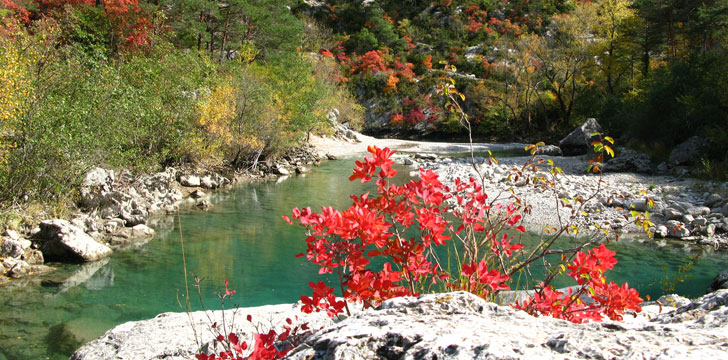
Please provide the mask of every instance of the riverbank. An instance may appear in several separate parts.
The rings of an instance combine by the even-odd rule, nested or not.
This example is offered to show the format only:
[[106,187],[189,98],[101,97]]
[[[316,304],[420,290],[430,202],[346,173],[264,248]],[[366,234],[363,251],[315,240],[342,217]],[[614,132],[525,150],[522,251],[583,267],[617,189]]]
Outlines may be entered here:
[[[552,156],[548,155],[501,157],[496,164],[481,156],[475,156],[475,166],[469,157],[449,157],[447,153],[470,153],[469,144],[438,142],[424,142],[390,139],[378,139],[352,132],[348,139],[314,137],[310,143],[321,151],[340,156],[365,155],[367,146],[388,147],[401,152],[393,157],[397,162],[411,166],[416,177],[418,168],[431,169],[439,172],[442,183],[453,186],[456,178],[466,179],[470,177],[481,178],[493,204],[506,205],[515,201],[521,202],[526,211],[523,221],[529,230],[537,233],[552,232],[553,227],[560,229],[568,225],[577,225],[582,234],[600,235],[605,231],[614,234],[636,234],[647,230],[657,238],[671,238],[713,249],[728,249],[728,184],[662,174],[653,175],[613,170],[608,162],[605,173],[596,175],[587,173],[590,156]],[[477,154],[489,151],[498,152],[523,149],[525,144],[497,144],[475,143],[472,150]],[[645,228],[636,225],[633,210],[647,215],[652,224]],[[550,170],[556,166],[563,171],[554,177]],[[536,166],[524,167],[528,162]]]
[[46,218],[20,226],[16,229],[6,229],[0,240],[0,284],[16,279],[44,274],[54,271],[53,263],[79,263],[96,261],[105,258],[115,251],[143,245],[154,237],[156,224],[161,215],[173,214],[183,207],[196,207],[205,211],[214,206],[209,200],[210,192],[227,190],[233,184],[278,179],[291,175],[309,172],[311,167],[317,166],[328,157],[312,147],[304,145],[286,152],[273,161],[262,162],[253,168],[239,169],[221,167],[211,168],[188,166],[170,167],[160,172],[135,176],[127,171],[116,172],[112,170],[96,167],[86,173],[78,190],[77,208],[70,209],[71,215],[66,218]]

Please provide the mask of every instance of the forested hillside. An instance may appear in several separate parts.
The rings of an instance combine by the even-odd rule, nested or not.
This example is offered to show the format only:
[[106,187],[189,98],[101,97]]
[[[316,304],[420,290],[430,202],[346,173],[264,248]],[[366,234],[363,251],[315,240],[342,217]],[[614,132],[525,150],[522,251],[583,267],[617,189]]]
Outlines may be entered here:
[[4,207],[36,199],[73,200],[70,191],[86,169],[97,165],[145,171],[166,165],[187,163],[244,167],[298,143],[312,131],[326,131],[328,111],[337,107],[340,120],[358,122],[363,116],[366,131],[397,136],[463,137],[463,126],[434,88],[446,78],[452,78],[464,98],[461,104],[473,125],[477,140],[554,140],[588,117],[596,117],[612,136],[623,136],[634,147],[643,147],[659,157],[693,134],[712,140],[707,166],[719,169],[728,149],[728,1],[624,0],[574,1],[555,0],[325,1],[226,0],[218,2],[191,0],[0,0],[0,201]]
[[[728,35],[728,1],[619,0],[573,1],[551,0],[509,1],[492,0],[392,1],[329,1],[304,8],[334,32],[337,41],[320,53],[336,58],[344,69],[344,79],[361,101],[371,108],[367,123],[372,130],[398,130],[404,133],[457,134],[463,131],[453,113],[440,111],[443,103],[433,95],[434,86],[442,75],[452,76],[465,97],[464,106],[480,138],[519,139],[556,139],[588,117],[595,117],[614,135],[628,135],[634,145],[649,147],[658,156],[692,135],[708,136],[713,142],[715,159],[722,159],[728,148],[728,57],[726,50]],[[446,71],[445,66],[454,66],[457,72]]]

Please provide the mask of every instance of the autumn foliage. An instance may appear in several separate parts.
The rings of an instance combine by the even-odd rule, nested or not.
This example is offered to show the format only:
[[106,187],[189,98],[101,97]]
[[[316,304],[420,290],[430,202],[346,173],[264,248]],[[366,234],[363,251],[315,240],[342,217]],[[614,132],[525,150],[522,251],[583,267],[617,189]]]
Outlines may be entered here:
[[93,7],[99,5],[107,16],[116,36],[122,39],[121,47],[130,51],[148,45],[148,33],[152,26],[138,0],[104,0],[100,1],[92,0],[33,0],[29,6],[14,0],[1,0],[0,5],[14,12],[15,16],[24,24],[29,25],[31,20],[46,17],[60,17],[65,8],[78,8],[84,6]]
[[[513,277],[529,264],[545,256],[547,252],[525,248],[515,235],[525,232],[519,207],[514,204],[507,206],[493,205],[479,182],[472,178],[464,181],[457,178],[453,189],[442,184],[437,173],[431,170],[419,169],[419,178],[399,186],[390,182],[397,172],[393,167],[392,150],[369,147],[370,156],[357,162],[350,180],[376,181],[376,194],[352,195],[352,206],[342,212],[327,206],[316,212],[309,208],[293,210],[291,218],[283,216],[288,223],[296,222],[306,228],[306,251],[300,255],[320,267],[319,274],[335,274],[343,299],[334,296],[334,289],[322,281],[309,283],[313,290],[313,296],[301,296],[305,312],[325,311],[331,316],[348,310],[346,301],[363,303],[365,307],[375,306],[387,299],[400,296],[415,296],[433,291],[466,290],[491,301],[499,291],[512,289]],[[616,264],[615,254],[603,245],[585,252],[578,248],[563,252],[572,254],[570,261],[565,255],[559,268],[577,281],[577,290],[557,291],[548,284],[540,283],[532,299],[513,305],[534,315],[548,315],[579,323],[587,320],[598,321],[605,317],[619,321],[626,311],[640,311],[641,299],[635,289],[605,281],[604,273]],[[453,241],[462,244],[459,257],[452,259],[439,258],[437,249],[452,245]],[[454,272],[442,265],[454,263],[461,264]]]

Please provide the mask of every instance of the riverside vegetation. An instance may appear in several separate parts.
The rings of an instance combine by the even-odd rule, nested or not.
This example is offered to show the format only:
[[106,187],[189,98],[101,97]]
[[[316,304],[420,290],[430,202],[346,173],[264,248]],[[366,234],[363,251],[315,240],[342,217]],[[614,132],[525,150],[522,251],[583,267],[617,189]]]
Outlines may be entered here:
[[86,172],[96,166],[150,173],[165,166],[189,163],[204,167],[226,166],[244,169],[296,145],[312,131],[327,132],[330,126],[325,115],[336,106],[340,118],[356,122],[360,117],[360,107],[332,80],[338,72],[333,61],[314,54],[321,45],[316,24],[295,16],[277,0],[210,4],[199,2],[149,2],[133,0],[86,1],[1,1],[0,8],[0,185],[3,225],[12,229],[33,221],[22,214],[64,217],[78,200],[77,188]]

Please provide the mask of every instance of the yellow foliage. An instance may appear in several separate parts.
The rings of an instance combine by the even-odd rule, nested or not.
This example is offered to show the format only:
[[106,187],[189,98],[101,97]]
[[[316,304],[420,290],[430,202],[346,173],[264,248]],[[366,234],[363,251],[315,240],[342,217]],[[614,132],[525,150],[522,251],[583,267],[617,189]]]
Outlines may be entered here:
[[1,17],[0,22],[0,169],[6,163],[8,154],[15,145],[12,140],[19,130],[18,125],[21,119],[35,99],[36,95],[34,87],[41,66],[50,62],[46,57],[55,43],[55,39],[60,33],[58,27],[51,21],[39,21],[34,29],[34,35],[30,34],[11,17]]
[[220,84],[207,96],[198,105],[200,116],[198,120],[198,125],[207,132],[208,132],[215,141],[228,146],[232,142],[233,136],[229,129],[229,125],[235,116],[235,88],[229,84]]
[[199,161],[207,162],[220,160],[227,155],[234,155],[241,149],[249,151],[257,151],[264,147],[264,142],[259,139],[256,129],[246,124],[246,115],[238,108],[240,101],[240,90],[231,84],[231,79],[219,84],[198,102],[198,110],[199,116],[197,124],[199,130],[197,136],[188,138],[185,151]]
[[391,73],[388,76],[387,82],[385,87],[385,91],[388,92],[392,92],[397,90],[397,85],[400,80],[395,74]]
[[253,62],[260,52],[256,47],[252,41],[247,40],[242,43],[242,47],[238,52],[237,60],[244,63],[248,64]]

